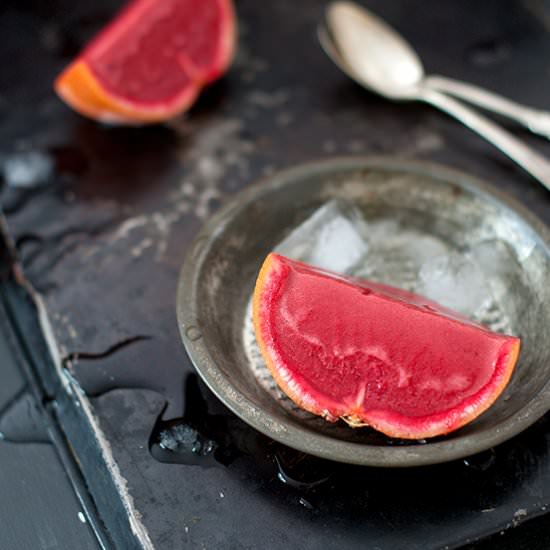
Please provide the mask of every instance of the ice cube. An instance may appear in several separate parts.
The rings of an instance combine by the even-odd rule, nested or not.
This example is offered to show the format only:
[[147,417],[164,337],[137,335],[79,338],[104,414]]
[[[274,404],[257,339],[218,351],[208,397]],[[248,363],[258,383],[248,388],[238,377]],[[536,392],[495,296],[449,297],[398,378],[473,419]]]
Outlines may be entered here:
[[320,268],[342,273],[349,273],[368,252],[367,231],[367,226],[360,211],[355,207],[333,200],[321,207],[311,216],[296,228],[276,247],[274,251],[288,257],[314,265]]
[[471,247],[469,255],[476,264],[483,270],[495,302],[500,303],[511,302],[507,298],[510,294],[514,294],[517,289],[517,285],[522,283],[521,278],[517,275],[523,271],[518,263],[518,259],[511,247],[506,243],[500,240],[488,240],[476,244]]
[[384,254],[390,252],[401,256],[408,257],[417,263],[419,267],[425,261],[433,257],[442,255],[447,252],[447,248],[440,240],[433,236],[419,231],[413,228],[403,227],[398,221],[391,219],[381,219],[368,223],[368,239],[372,247]]
[[490,285],[483,271],[478,264],[467,255],[456,252],[431,258],[424,262],[419,272],[416,292],[423,295],[440,304],[470,317],[475,317],[490,304],[492,297]]
[[177,452],[191,452],[200,456],[205,456],[209,454],[215,449],[216,445],[214,441],[205,438],[196,430],[185,424],[176,424],[160,432],[160,439],[159,443],[160,447],[166,450]]
[[513,271],[518,261],[512,249],[504,242],[500,240],[487,240],[476,244],[471,247],[469,254],[474,261],[480,265],[484,272],[491,275],[491,277],[497,277],[501,278],[506,277]]
[[394,219],[379,219],[368,222],[367,230],[368,234],[369,253],[357,267],[353,275],[414,291],[416,284],[419,270],[425,261],[447,253],[448,248],[442,241],[435,237],[422,232],[414,228],[404,226]]

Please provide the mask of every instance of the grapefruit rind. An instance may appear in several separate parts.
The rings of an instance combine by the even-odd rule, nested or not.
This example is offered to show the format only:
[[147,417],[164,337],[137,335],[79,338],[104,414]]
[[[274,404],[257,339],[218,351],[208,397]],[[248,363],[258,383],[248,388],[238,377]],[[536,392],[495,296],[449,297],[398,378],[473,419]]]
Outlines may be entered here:
[[223,75],[228,69],[234,57],[235,53],[237,37],[237,17],[231,0],[219,0],[220,8],[223,14],[222,18],[226,23],[225,31],[222,35],[222,41],[221,46],[218,50],[218,57],[217,62],[212,64],[212,68],[202,76],[202,80],[206,84],[212,83]]
[[177,57],[183,71],[190,77],[190,82],[181,93],[163,103],[151,104],[130,101],[107,90],[95,75],[86,59],[89,51],[108,48],[119,30],[127,26],[140,17],[142,11],[146,10],[151,1],[131,2],[109,25],[107,33],[103,32],[91,41],[83,53],[58,76],[54,83],[54,88],[58,95],[72,108],[84,116],[109,124],[139,125],[163,122],[177,116],[189,109],[195,102],[203,87],[213,82],[225,73],[234,57],[237,32],[236,18],[231,0],[218,0],[218,4],[224,24],[224,31],[220,37],[220,46],[217,51],[217,56],[207,71],[199,70],[183,55]]
[[76,111],[83,115],[105,123],[118,124],[140,124],[160,122],[167,120],[187,110],[194,102],[201,89],[197,84],[191,83],[181,95],[173,99],[170,103],[156,106],[149,106],[145,109],[142,105],[135,105],[106,91],[99,83],[85,61],[77,60],[68,67],[56,80],[54,87],[59,96]]
[[343,420],[353,427],[369,426],[392,437],[407,439],[424,439],[446,434],[456,430],[466,425],[484,412],[495,402],[509,382],[519,355],[520,347],[520,342],[516,341],[508,345],[509,349],[503,351],[504,361],[497,360],[498,366],[493,377],[490,382],[474,395],[467,399],[458,407],[444,411],[436,415],[430,415],[424,418],[414,418],[414,422],[410,422],[410,418],[394,412],[370,410],[362,415],[354,414],[341,416]]
[[278,353],[271,334],[265,327],[265,313],[273,305],[271,287],[280,283],[280,271],[283,267],[277,255],[269,254],[263,263],[256,282],[253,298],[253,321],[259,348],[269,370],[277,384],[288,397],[301,408],[313,414],[321,416],[331,423],[341,419],[354,428],[369,426],[391,437],[405,439],[423,439],[447,434],[462,427],[476,418],[490,407],[500,395],[510,380],[520,352],[520,340],[515,338],[505,342],[500,350],[494,373],[488,383],[477,392],[453,408],[423,417],[410,417],[391,410],[363,410],[360,405],[361,399],[357,398],[357,403],[319,402],[318,398],[306,391],[299,376],[292,373],[285,365]]

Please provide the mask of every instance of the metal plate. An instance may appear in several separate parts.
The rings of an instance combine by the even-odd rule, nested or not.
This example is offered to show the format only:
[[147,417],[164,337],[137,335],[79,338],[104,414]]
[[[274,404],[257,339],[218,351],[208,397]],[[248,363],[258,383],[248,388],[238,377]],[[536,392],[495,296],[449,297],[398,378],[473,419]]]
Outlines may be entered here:
[[[544,335],[550,319],[548,276],[550,272],[550,237],[546,228],[521,207],[470,176],[436,165],[387,159],[339,158],[333,160],[300,166],[283,172],[253,186],[238,196],[206,224],[197,237],[185,262],[180,279],[177,308],[179,324],[185,347],[197,370],[208,386],[231,410],[260,431],[285,444],[311,454],[338,461],[373,466],[416,466],[443,462],[467,456],[492,447],[517,434],[541,417],[550,407],[550,349]],[[467,426],[445,437],[407,445],[387,438],[370,429],[352,429],[339,424],[334,425],[290,407],[262,378],[262,373],[251,357],[248,304],[258,270],[267,253],[315,209],[332,199],[348,200],[359,207],[369,219],[396,219],[400,226],[435,238],[449,249],[460,253],[473,243],[492,239],[505,243],[517,260],[508,266],[504,291],[500,293],[497,310],[505,313],[507,327],[522,338],[522,354],[510,385],[489,411]]]

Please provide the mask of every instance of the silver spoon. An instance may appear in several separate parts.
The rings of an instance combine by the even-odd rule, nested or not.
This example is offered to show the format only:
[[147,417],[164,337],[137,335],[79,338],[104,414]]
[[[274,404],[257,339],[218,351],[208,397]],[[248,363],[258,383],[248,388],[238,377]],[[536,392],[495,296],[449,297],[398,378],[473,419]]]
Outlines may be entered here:
[[[401,63],[425,86],[441,91],[518,122],[532,131],[550,139],[550,113],[525,106],[479,87],[442,76],[425,76],[421,61],[408,43],[382,20],[363,8],[351,2],[334,2],[327,13],[327,20],[328,24],[355,25],[361,25],[362,31],[371,33],[371,37],[365,36],[361,37],[366,47],[368,39],[370,44],[381,39],[392,41],[386,48],[391,48],[395,56],[399,55]],[[388,51],[381,50],[385,55]],[[380,44],[375,45],[380,50]]]
[[[323,27],[319,27],[319,39],[325,51],[342,70],[364,87],[390,99],[399,100],[419,100],[430,104],[446,112],[492,143],[550,190],[550,163],[542,156],[496,124],[430,85],[430,79],[426,79],[421,61],[413,50],[397,33],[381,20],[352,2],[340,1],[331,4],[327,10],[326,21],[331,34]],[[486,97],[498,97],[487,92],[483,101],[492,105],[491,110],[497,110],[493,102]],[[504,98],[497,98],[505,102]]]

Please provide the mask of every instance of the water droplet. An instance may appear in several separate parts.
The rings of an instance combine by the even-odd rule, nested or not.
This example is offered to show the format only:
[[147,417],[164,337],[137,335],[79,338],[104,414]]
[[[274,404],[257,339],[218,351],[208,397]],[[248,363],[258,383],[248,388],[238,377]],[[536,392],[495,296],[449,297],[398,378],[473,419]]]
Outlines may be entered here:
[[284,484],[300,490],[308,490],[323,484],[329,479],[330,475],[328,474],[327,465],[324,461],[308,455],[285,447],[278,450],[273,456],[277,469],[277,478]]
[[475,455],[474,455],[463,460],[463,462],[466,466],[475,470],[483,472],[487,470],[494,465],[496,459],[496,455],[495,450],[491,449]]
[[299,503],[307,509],[309,510],[313,510],[315,509],[314,507],[309,501],[302,497],[299,498]]

